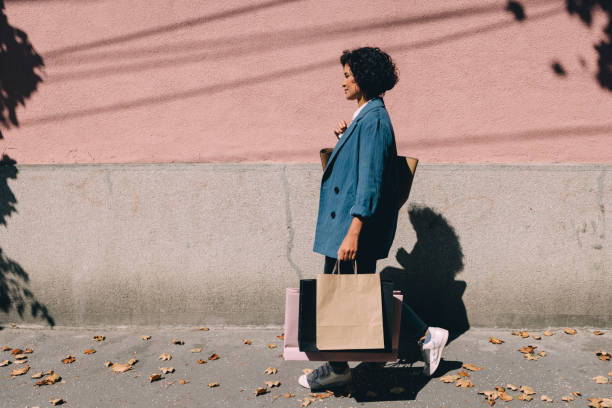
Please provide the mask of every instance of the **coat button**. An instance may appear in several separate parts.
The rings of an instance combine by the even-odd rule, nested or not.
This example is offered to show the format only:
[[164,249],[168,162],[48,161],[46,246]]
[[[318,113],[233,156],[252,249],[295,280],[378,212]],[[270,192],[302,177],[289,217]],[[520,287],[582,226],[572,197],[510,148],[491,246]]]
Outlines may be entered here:
[[336,213],[332,211],[331,214],[331,218],[334,219],[336,214],[334,214]]
[[337,194],[339,194],[339,188],[338,187],[334,187],[334,192]]

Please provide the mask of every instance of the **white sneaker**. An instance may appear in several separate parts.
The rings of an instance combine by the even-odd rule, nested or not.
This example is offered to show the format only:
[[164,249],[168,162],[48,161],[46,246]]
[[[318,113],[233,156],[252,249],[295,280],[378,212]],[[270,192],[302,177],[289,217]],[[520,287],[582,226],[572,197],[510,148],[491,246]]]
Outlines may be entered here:
[[340,374],[334,373],[334,372],[328,362],[309,373],[300,376],[298,381],[301,386],[308,388],[312,391],[343,386],[349,384],[352,379],[351,371],[349,367],[344,373]]
[[425,364],[423,371],[423,375],[428,376],[432,376],[437,369],[442,355],[442,351],[447,342],[449,333],[444,329],[435,327],[431,327],[428,329],[431,337],[430,341],[421,345],[421,351]]

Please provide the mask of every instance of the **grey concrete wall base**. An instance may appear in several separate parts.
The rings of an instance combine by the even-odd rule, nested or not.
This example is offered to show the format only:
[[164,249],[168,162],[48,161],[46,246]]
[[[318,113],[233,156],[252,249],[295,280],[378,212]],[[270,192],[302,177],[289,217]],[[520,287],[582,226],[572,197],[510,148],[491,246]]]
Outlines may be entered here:
[[[133,165],[20,166],[2,170],[1,213],[5,226],[0,228],[0,322],[52,323],[63,326],[131,325],[250,325],[283,324],[285,288],[298,286],[299,279],[314,277],[322,268],[322,256],[311,252],[321,171],[318,164],[153,164]],[[463,319],[472,326],[496,327],[595,326],[612,327],[611,258],[612,165],[423,165],[418,168],[409,205],[402,209],[395,242],[388,259],[378,262],[384,277],[395,279],[415,296],[428,295],[422,302],[441,305],[450,317]]]

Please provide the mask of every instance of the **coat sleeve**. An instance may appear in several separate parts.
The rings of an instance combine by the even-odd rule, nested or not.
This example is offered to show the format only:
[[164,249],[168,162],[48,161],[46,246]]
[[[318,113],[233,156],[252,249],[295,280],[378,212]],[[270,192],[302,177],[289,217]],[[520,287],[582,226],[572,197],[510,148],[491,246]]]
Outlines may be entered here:
[[393,138],[391,129],[389,125],[379,118],[364,123],[359,135],[358,177],[355,201],[350,210],[351,216],[358,216],[367,219],[373,216],[376,211],[380,198],[383,180],[383,172],[385,164],[388,160],[390,144]]

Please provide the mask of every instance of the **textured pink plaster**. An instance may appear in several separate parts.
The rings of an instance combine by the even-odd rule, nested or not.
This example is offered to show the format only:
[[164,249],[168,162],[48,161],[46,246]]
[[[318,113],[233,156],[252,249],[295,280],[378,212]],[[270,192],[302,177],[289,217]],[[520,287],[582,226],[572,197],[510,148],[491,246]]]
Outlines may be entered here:
[[[612,93],[602,90],[594,79],[596,55],[592,45],[601,34],[602,16],[598,16],[591,30],[565,12],[563,0],[523,1],[529,19],[518,23],[504,8],[506,1],[380,0],[354,1],[233,1],[217,2],[150,0],[100,0],[96,1],[47,1],[6,3],[10,23],[26,31],[46,63],[45,81],[24,109],[19,109],[20,127],[6,131],[0,149],[21,163],[272,161],[279,162],[318,162],[318,149],[336,143],[331,131],[339,119],[349,120],[356,105],[344,100],[341,88],[342,72],[337,58],[343,49],[375,44],[391,52],[400,70],[400,82],[385,98],[393,122],[400,151],[426,162],[612,162]],[[569,74],[564,78],[556,76],[551,69],[552,60],[558,60]]]

